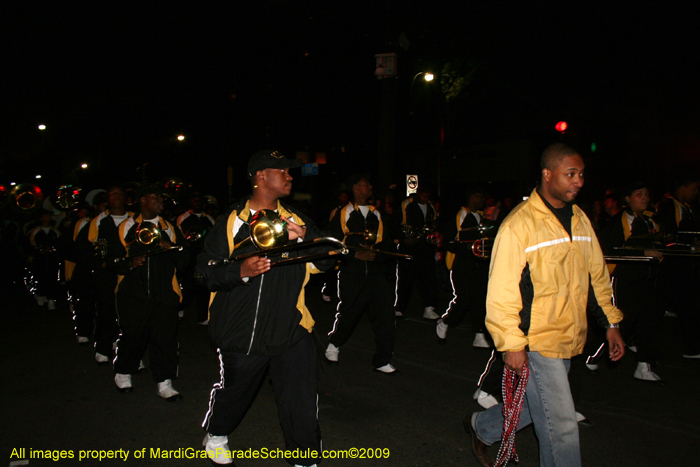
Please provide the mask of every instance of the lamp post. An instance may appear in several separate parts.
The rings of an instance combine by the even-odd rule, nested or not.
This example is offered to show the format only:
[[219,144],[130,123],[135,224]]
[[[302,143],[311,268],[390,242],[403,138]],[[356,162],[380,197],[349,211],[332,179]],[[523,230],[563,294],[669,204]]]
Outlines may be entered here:
[[[437,161],[437,196],[441,196],[441,161],[444,148],[444,126],[442,114],[441,102],[438,102],[438,108],[437,108],[439,124],[439,139]],[[424,80],[429,83],[434,80],[435,76],[432,72],[426,71],[420,71],[414,75],[411,84],[411,94],[413,94],[412,90],[416,79],[422,75]]]

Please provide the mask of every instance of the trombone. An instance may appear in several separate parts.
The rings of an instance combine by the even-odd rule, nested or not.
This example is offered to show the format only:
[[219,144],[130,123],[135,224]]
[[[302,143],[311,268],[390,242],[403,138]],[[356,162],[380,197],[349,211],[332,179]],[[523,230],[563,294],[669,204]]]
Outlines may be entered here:
[[354,236],[361,235],[365,241],[369,246],[347,246],[347,248],[359,251],[370,251],[375,253],[380,254],[396,257],[400,259],[412,260],[414,256],[400,253],[373,249],[372,247],[376,242],[377,236],[377,232],[369,229],[367,229],[363,232],[350,232],[345,235],[350,236]]
[[[135,239],[130,242],[126,245],[127,248],[135,242],[145,246],[157,245],[160,241],[162,237],[161,228],[150,222],[144,222],[139,224],[135,232]],[[148,257],[173,251],[181,251],[185,248],[181,246],[171,246],[154,250],[138,255],[119,258],[115,258],[115,262],[121,261],[134,258]]]
[[258,251],[236,255],[222,260],[209,260],[207,265],[225,264],[257,256],[274,256],[287,252],[325,244],[334,244],[337,248],[327,252],[285,259],[272,263],[271,266],[287,265],[305,262],[310,262],[314,260],[339,255],[344,255],[348,253],[348,249],[345,244],[332,237],[321,237],[313,240],[289,244],[289,237],[286,222],[281,219],[278,213],[272,210],[260,209],[252,218],[250,222],[250,236],[234,246],[234,251],[244,245],[252,243]]
[[[700,250],[695,250],[691,245],[675,243],[671,243],[665,248],[649,248],[626,246],[618,247],[614,247],[614,250],[635,250],[639,251],[643,250],[660,252],[665,256],[675,256],[696,257],[700,257]],[[686,249],[668,248],[676,246],[689,247]]]

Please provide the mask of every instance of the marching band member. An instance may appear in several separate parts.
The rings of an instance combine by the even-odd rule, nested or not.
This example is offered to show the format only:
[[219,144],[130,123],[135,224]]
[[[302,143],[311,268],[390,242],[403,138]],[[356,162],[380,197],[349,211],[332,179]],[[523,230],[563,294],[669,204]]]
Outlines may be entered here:
[[119,186],[112,186],[107,191],[107,200],[106,209],[95,216],[90,222],[87,233],[87,238],[78,239],[77,246],[80,260],[89,265],[94,272],[95,294],[96,307],[94,339],[95,359],[98,364],[105,365],[112,361],[115,344],[119,333],[115,297],[115,291],[117,284],[117,276],[115,260],[121,250],[121,243],[119,239],[118,226],[134,213],[127,212],[125,201],[125,191]]
[[193,259],[182,274],[178,271],[178,275],[182,278],[182,290],[183,298],[180,311],[187,309],[194,300],[197,308],[197,320],[200,325],[208,325],[208,305],[210,293],[208,289],[197,283],[194,278],[196,264],[194,260],[201,251],[204,239],[214,226],[215,220],[204,211],[204,199],[200,193],[196,192],[191,194],[188,200],[189,209],[178,217],[176,223],[185,236],[190,246],[190,254]]
[[[620,330],[626,342],[633,343],[636,348],[637,367],[634,373],[636,379],[653,382],[661,382],[661,378],[651,369],[651,364],[658,360],[659,353],[655,335],[658,329],[663,311],[660,307],[656,286],[658,263],[626,261],[613,265],[612,279],[614,304],[625,310],[625,318],[621,323]],[[650,197],[647,185],[642,182],[635,182],[624,189],[624,208],[614,215],[601,235],[601,245],[606,255],[640,255],[661,259],[663,255],[653,250],[654,236],[659,239],[660,228],[646,213],[649,206]],[[587,366],[595,365],[596,358],[589,357],[586,361]],[[639,248],[639,250],[620,250],[614,248],[623,246]],[[595,355],[600,356],[602,347],[606,344],[602,343]]]
[[407,204],[405,208],[406,218],[405,225],[414,233],[414,237],[408,236],[401,241],[399,251],[413,256],[414,260],[399,262],[398,270],[398,281],[396,295],[395,316],[401,318],[407,309],[410,298],[415,287],[418,291],[424,310],[423,319],[436,320],[441,317],[434,311],[437,300],[438,281],[436,276],[435,259],[436,247],[428,241],[426,233],[433,229],[437,218],[437,213],[430,200],[430,192],[425,188],[419,188],[414,201]]
[[[477,229],[487,224],[482,212],[485,201],[485,195],[484,190],[478,187],[470,187],[465,192],[466,202],[457,214],[455,222],[447,224],[443,234],[445,239],[454,239],[458,241],[447,244],[448,253],[446,259],[446,264],[450,272],[450,280],[453,290],[453,298],[444,314],[437,322],[436,331],[440,343],[445,343],[448,328],[458,326],[468,311],[471,319],[472,331],[476,334],[472,345],[477,348],[491,348],[485,327],[486,305],[486,294],[488,281],[489,263],[489,258],[476,258],[472,250],[473,243],[457,243],[461,241],[473,241],[482,238],[482,233]],[[493,234],[485,236],[495,236],[495,228]]]
[[[289,169],[301,166],[300,160],[286,159],[279,151],[263,150],[254,154],[248,162],[248,175],[252,188],[252,196],[231,206],[229,210],[217,223],[205,242],[203,251],[197,259],[197,272],[212,293],[209,332],[219,354],[221,380],[212,389],[208,410],[202,425],[207,432],[203,444],[215,464],[233,464],[227,438],[240,424],[256,397],[263,382],[269,377],[273,387],[287,452],[321,451],[321,437],[317,414],[317,359],[314,339],[312,333],[314,321],[305,304],[304,289],[310,274],[329,268],[334,263],[333,259],[273,267],[275,260],[262,256],[253,256],[243,260],[228,263],[208,264],[231,256],[235,250],[245,253],[257,251],[252,242],[240,243],[251,236],[249,221],[258,210],[275,210],[287,224],[289,241],[312,240],[321,236],[321,232],[309,218],[279,200],[290,195],[292,186]],[[317,459],[291,458],[287,462],[303,466],[315,465]],[[304,250],[312,253],[328,250],[324,247]],[[300,251],[289,251],[289,257],[300,256]]]
[[37,284],[35,297],[38,305],[43,306],[46,302],[48,310],[55,310],[59,291],[60,258],[58,253],[60,232],[52,226],[52,211],[42,210],[39,216],[39,225],[31,230],[29,234],[29,242],[32,249],[32,269]]
[[376,235],[376,246],[386,251],[394,249],[393,244],[387,235],[379,211],[367,202],[372,196],[372,187],[368,180],[368,176],[356,174],[350,177],[348,184],[352,191],[352,201],[341,209],[330,228],[332,235],[337,238],[344,238],[344,243],[356,247],[368,247],[351,252],[338,274],[338,290],[339,302],[332,330],[329,334],[329,344],[325,352],[326,358],[333,363],[338,363],[339,349],[349,338],[366,310],[375,335],[376,349],[372,361],[375,371],[394,375],[397,371],[390,362],[393,352],[395,337],[395,318],[392,305],[392,291],[386,279],[382,257],[370,249],[373,245],[367,245],[366,232]]
[[[186,268],[189,257],[184,237],[181,230],[159,216],[163,210],[163,199],[157,186],[148,185],[141,188],[139,197],[140,213],[129,218],[119,225],[119,238],[123,246],[119,251],[128,253],[125,260],[118,262],[119,277],[117,282],[116,301],[120,330],[114,362],[115,382],[121,393],[132,392],[132,375],[138,371],[140,360],[145,350],[149,349],[149,361],[151,374],[158,387],[158,395],[172,403],[183,398],[172,386],[172,382],[178,375],[177,311],[181,300],[181,293],[175,274],[176,270]],[[138,233],[144,226],[159,231],[160,235],[155,235],[158,245],[142,244],[137,238]],[[182,247],[181,251],[171,251],[161,254],[152,254],[156,251],[164,251],[174,245]]]
[[[700,328],[700,296],[698,285],[700,278],[700,263],[696,258],[667,256],[660,266],[658,289],[664,291],[663,298],[666,306],[672,309],[677,315],[682,324],[683,358],[700,359],[700,340],[697,333]],[[686,244],[697,244],[697,232],[700,232],[700,217],[694,210],[693,205],[697,200],[700,182],[690,179],[685,179],[677,182],[672,195],[668,196],[661,201],[658,213],[654,218],[660,225],[667,242]],[[690,234],[683,234],[678,232],[695,232]]]

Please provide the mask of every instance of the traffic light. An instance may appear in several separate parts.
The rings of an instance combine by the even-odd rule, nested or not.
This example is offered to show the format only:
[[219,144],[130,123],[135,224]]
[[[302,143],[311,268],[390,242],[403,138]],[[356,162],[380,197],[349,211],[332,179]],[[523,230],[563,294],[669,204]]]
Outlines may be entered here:
[[559,121],[555,126],[555,128],[558,132],[563,133],[565,132],[568,127],[567,122],[563,121]]

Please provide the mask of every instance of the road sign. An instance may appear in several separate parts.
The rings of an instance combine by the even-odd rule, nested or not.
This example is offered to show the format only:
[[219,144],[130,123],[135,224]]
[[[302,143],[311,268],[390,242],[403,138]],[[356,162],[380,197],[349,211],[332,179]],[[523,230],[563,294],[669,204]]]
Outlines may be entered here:
[[308,164],[303,164],[301,167],[301,175],[303,176],[314,175],[318,175],[319,172],[318,163],[310,163]]
[[408,197],[411,194],[416,193],[418,188],[418,176],[416,175],[407,175],[406,178],[406,193]]

